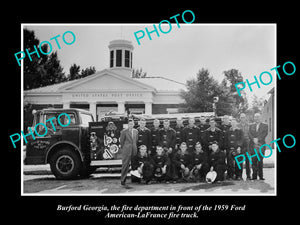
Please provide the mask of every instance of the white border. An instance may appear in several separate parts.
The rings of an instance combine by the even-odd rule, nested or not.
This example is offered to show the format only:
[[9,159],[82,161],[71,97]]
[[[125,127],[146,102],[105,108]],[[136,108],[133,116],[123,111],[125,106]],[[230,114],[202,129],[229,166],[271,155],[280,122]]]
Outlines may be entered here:
[[[23,90],[24,85],[24,81],[23,83],[24,77],[23,72],[24,68],[23,59],[21,62],[21,130],[24,130],[23,124],[24,116],[23,114],[24,110],[23,104],[24,98],[24,93],[23,95],[24,89]],[[24,171],[24,163],[23,152],[24,144],[23,146],[23,141],[21,138],[21,194],[25,195],[24,192],[24,177],[23,179]],[[24,34],[23,29],[23,24],[21,24],[21,50],[22,52],[24,48],[23,43]]]
[[[59,193],[55,194],[49,193],[24,193],[24,177],[23,170],[24,172],[23,157],[23,141],[21,141],[21,196],[277,196],[277,151],[273,151],[274,157],[274,193],[264,193],[260,194],[256,193],[248,193],[250,194],[240,193],[233,194],[207,193],[196,194],[194,193],[172,194],[162,193],[164,194],[156,193],[149,193],[145,194],[131,193],[99,194],[69,193]],[[21,23],[21,51],[23,51],[23,30],[24,26],[131,26],[154,25],[150,23],[140,23],[120,24],[116,23],[112,24],[102,23],[95,24],[83,23],[78,24],[76,23],[45,23],[41,24],[37,23]],[[275,45],[274,66],[278,65],[277,62],[277,23],[228,23],[224,24],[214,23],[206,23],[202,24],[196,23],[190,24],[180,24],[180,26],[240,26],[275,26]],[[277,140],[277,79],[275,79],[274,92],[274,136]],[[24,117],[23,112],[23,73],[24,65],[22,60],[21,65],[21,130],[23,130],[23,121]]]

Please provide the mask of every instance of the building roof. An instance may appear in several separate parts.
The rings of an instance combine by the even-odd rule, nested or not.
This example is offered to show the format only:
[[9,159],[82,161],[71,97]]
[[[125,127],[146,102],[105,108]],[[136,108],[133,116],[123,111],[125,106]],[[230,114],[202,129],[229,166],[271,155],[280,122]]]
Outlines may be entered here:
[[132,78],[135,80],[151,86],[155,88],[156,90],[161,91],[178,91],[182,89],[184,90],[186,89],[186,85],[182,83],[166,78],[164,77],[157,76],[153,77],[136,78]]
[[[186,85],[182,83],[163,77],[157,76],[153,77],[137,78],[125,78],[124,76],[116,74],[113,72],[109,70],[105,69],[94,74],[86,77],[70,81],[68,81],[43,87],[33,89],[24,91],[24,94],[35,94],[52,93],[50,94],[58,93],[62,93],[67,90],[68,87],[73,86],[77,86],[87,81],[90,81],[105,74],[110,74],[121,79],[125,79],[130,80],[135,84],[144,86],[145,87],[150,87],[156,90],[157,91],[174,91],[178,92],[181,90],[186,90]],[[121,86],[120,89],[122,88]]]
[[33,89],[23,91],[25,92],[23,93],[49,93],[53,92],[51,93],[59,92],[59,89],[63,86],[67,84],[71,84],[76,82],[77,81],[79,80],[71,80],[73,81],[68,81],[59,83],[46,86]]

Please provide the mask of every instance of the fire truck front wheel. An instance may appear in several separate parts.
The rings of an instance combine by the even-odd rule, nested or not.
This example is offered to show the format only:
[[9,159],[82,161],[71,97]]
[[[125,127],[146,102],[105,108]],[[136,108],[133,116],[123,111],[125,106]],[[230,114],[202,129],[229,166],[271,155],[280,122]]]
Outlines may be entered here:
[[59,150],[55,153],[54,153],[50,160],[50,165],[52,173],[54,174],[57,179],[63,179],[67,180],[69,179],[73,179],[77,177],[81,169],[82,165],[80,158],[77,153],[67,148]]

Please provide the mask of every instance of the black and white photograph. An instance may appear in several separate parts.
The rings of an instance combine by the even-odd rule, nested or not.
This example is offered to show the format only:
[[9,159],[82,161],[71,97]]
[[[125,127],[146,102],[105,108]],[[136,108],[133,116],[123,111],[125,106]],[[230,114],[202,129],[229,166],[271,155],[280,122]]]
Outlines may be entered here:
[[209,223],[218,224],[239,222],[268,223],[284,218],[295,219],[299,208],[295,201],[299,196],[297,182],[298,178],[297,125],[297,42],[296,5],[289,2],[274,3],[260,2],[197,2],[194,7],[182,3],[126,2],[114,2],[110,5],[103,2],[31,2],[5,4],[2,22],[3,26],[2,67],[5,71],[2,75],[2,121],[7,131],[6,139],[7,147],[3,148],[1,177],[4,199],[2,206],[3,219],[13,223],[72,223],[82,218],[85,223],[109,224],[194,224]]
[[277,137],[277,106],[276,102],[278,78],[295,73],[296,67],[292,61],[277,62],[277,23],[192,23],[191,11],[187,11],[177,24],[174,20],[149,23],[80,23],[21,23],[21,50],[15,54],[16,67],[21,66],[21,128],[23,134],[10,134],[11,148],[21,143],[21,196],[225,196],[277,196],[277,144],[274,140],[281,138],[285,147],[292,148],[295,136]]

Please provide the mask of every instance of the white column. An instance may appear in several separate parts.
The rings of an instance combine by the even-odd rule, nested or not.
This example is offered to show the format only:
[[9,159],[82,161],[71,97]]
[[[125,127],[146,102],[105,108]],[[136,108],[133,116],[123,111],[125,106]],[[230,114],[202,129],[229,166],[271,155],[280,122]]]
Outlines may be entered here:
[[126,50],[122,49],[122,55],[121,53],[122,57],[122,66],[120,67],[125,67],[125,51]]
[[152,102],[145,102],[145,114],[150,115],[152,115]]
[[118,104],[118,113],[125,113],[125,102],[117,102]]
[[67,109],[70,108],[70,102],[63,102],[63,109]]
[[97,118],[96,117],[96,102],[90,102],[89,105],[89,110],[92,114],[94,119],[95,122]]
[[114,55],[113,60],[113,68],[117,67],[116,66],[116,50],[113,50],[113,57]]

